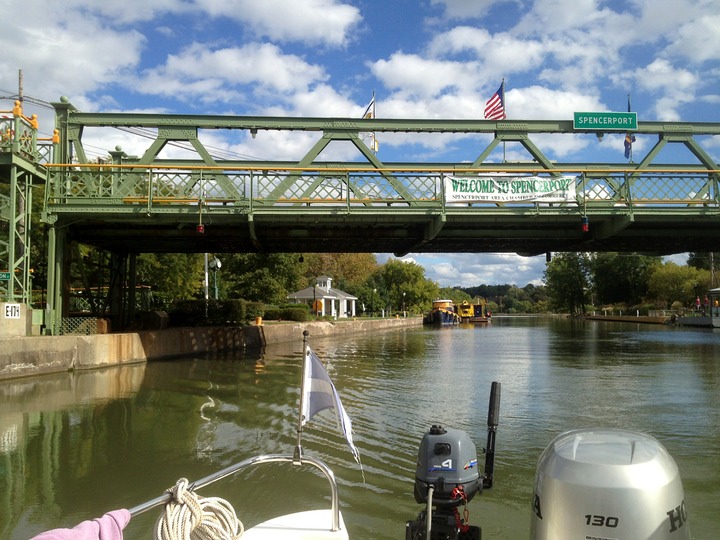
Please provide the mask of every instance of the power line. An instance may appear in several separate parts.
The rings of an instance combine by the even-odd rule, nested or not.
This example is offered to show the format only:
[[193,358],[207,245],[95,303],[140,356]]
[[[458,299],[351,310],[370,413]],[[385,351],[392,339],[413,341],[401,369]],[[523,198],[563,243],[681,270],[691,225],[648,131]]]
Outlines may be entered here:
[[[260,161],[265,159],[259,157],[235,152],[222,148],[206,145],[205,147],[208,151],[213,159],[225,160],[236,159],[245,161],[252,160]],[[145,128],[119,127],[112,128],[138,136],[154,140],[157,136],[152,130]],[[24,95],[22,100],[51,110],[55,110],[51,103],[41,99],[30,96]],[[191,144],[178,141],[169,141],[167,145],[191,152],[195,151]],[[0,92],[10,94],[6,96],[0,96],[0,99],[15,100],[19,99],[18,94],[14,94],[8,90],[0,88]],[[108,152],[107,150],[91,145],[83,145],[88,149],[93,148],[98,151],[97,157]]]

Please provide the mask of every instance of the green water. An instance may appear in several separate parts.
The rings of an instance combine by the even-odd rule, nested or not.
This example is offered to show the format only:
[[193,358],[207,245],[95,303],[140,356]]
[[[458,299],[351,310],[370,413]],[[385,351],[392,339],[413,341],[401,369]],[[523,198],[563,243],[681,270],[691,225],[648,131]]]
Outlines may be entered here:
[[[494,487],[470,502],[470,522],[482,526],[484,539],[514,540],[528,538],[533,478],[537,459],[548,443],[563,430],[585,427],[620,427],[648,432],[665,445],[680,466],[694,539],[720,538],[720,333],[708,330],[639,325],[497,317],[490,326],[462,326],[450,328],[415,328],[333,339],[310,339],[311,345],[325,362],[354,425],[355,441],[361,452],[365,480],[329,416],[323,413],[310,422],[302,439],[305,452],[324,459],[337,475],[344,518],[353,539],[404,539],[405,523],[420,511],[412,493],[418,443],[431,424],[438,423],[466,431],[480,449],[485,444],[488,397],[492,380],[503,383]],[[69,527],[117,508],[129,508],[159,495],[182,476],[194,480],[253,455],[292,452],[295,443],[302,343],[298,342],[239,357],[194,358],[0,383],[0,539],[24,539],[53,527]],[[206,487],[201,493],[230,499],[246,527],[280,513],[327,506],[329,493],[323,479],[288,465],[265,465]],[[125,532],[125,538],[147,538],[159,511],[151,511],[132,520]]]

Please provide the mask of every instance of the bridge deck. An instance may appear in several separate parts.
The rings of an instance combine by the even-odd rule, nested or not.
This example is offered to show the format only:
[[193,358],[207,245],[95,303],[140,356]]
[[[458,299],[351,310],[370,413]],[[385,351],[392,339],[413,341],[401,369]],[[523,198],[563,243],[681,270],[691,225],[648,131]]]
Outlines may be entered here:
[[[545,172],[454,170],[452,175],[441,169],[408,172],[389,168],[373,170],[346,167],[332,171],[313,169],[238,169],[191,166],[166,168],[127,166],[49,166],[47,209],[78,240],[106,249],[130,252],[231,252],[235,251],[298,252],[387,252],[401,254],[412,252],[517,252],[533,254],[555,251],[638,251],[664,253],[709,250],[720,244],[720,210],[716,171],[701,171],[696,167],[651,170],[641,173],[633,171],[583,171]],[[512,194],[531,185],[540,186],[565,182],[565,192]],[[453,191],[460,181],[477,183],[485,189],[467,193]],[[582,219],[587,218],[588,231],[582,229]]]

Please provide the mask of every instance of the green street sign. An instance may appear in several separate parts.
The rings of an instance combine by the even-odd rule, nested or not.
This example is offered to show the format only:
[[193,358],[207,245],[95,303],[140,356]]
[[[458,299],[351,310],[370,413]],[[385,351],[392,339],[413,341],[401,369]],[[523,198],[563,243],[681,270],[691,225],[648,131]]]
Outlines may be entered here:
[[622,131],[637,130],[637,112],[574,112],[573,128],[577,130],[609,131],[614,130]]
[[0,280],[6,280],[4,281],[10,280],[11,276],[11,273],[9,272],[0,272]]

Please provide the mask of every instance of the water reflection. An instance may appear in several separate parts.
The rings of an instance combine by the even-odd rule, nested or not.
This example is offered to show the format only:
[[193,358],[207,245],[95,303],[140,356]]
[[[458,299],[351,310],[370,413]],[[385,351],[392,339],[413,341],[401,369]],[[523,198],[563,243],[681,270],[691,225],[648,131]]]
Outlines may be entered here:
[[[72,479],[87,476],[95,455],[100,459],[112,459],[117,449],[115,442],[102,444],[103,432],[107,430],[123,430],[128,428],[128,408],[123,400],[137,393],[142,383],[145,370],[144,363],[119,369],[57,374],[0,383],[0,494],[0,537],[5,538],[22,520],[62,518],[67,510],[64,506],[67,496],[67,470],[73,468]],[[29,514],[25,514],[29,501],[35,502],[40,498],[43,507],[37,507]]]
[[[558,320],[497,318],[491,326],[405,329],[337,340],[311,338],[313,348],[326,363],[355,427],[355,442],[361,451],[366,483],[330,417],[317,416],[302,437],[305,450],[329,462],[339,480],[344,517],[353,538],[402,539],[405,523],[420,511],[412,495],[417,445],[430,424],[440,423],[466,431],[480,448],[485,443],[490,382],[501,381],[502,393],[495,487],[471,502],[471,520],[483,526],[484,537],[505,540],[527,538],[534,471],[538,455],[557,434],[568,429],[593,426],[634,428],[653,434],[671,451],[681,469],[693,532],[699,539],[719,537],[720,481],[717,463],[720,456],[720,334],[651,326],[586,323]],[[299,341],[243,356],[184,359],[0,384],[0,538],[22,539],[49,528],[72,525],[118,507],[130,507],[156,496],[182,476],[195,480],[247,457],[264,453],[289,453],[294,447],[302,345]],[[286,468],[267,467],[214,485],[207,493],[231,500],[247,527],[291,506],[298,511],[324,505],[324,480]],[[156,516],[151,513],[132,520],[125,538],[145,538]],[[321,497],[308,498],[317,486]]]

